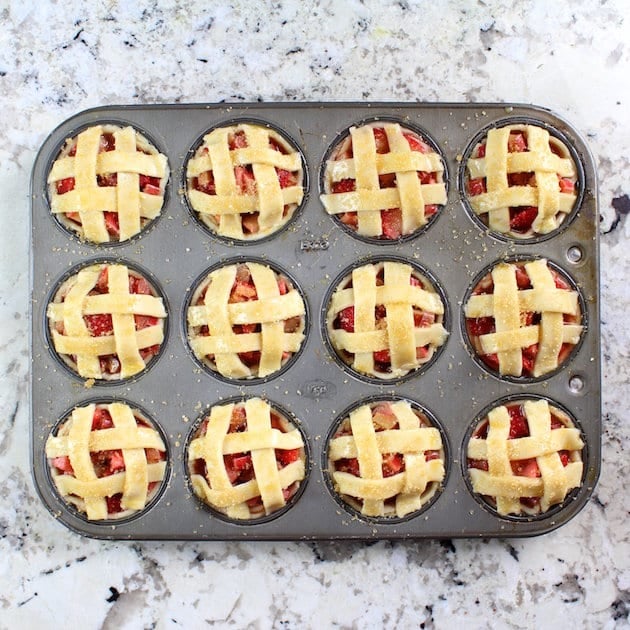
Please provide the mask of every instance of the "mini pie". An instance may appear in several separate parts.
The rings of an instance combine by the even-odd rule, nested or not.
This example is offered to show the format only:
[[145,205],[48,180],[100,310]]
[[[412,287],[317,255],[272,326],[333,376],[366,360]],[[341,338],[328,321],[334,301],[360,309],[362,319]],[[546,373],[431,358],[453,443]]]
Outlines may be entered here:
[[325,166],[324,179],[324,193],[320,197],[327,213],[336,216],[344,224],[361,236],[391,240],[412,234],[425,226],[447,200],[443,160],[418,133],[394,123],[379,122],[350,128],[349,133],[332,152]]
[[444,305],[441,298],[427,279],[416,269],[408,264],[396,261],[386,261],[366,264],[355,268],[338,284],[329,302],[326,318],[327,334],[333,348],[341,360],[357,372],[372,378],[385,379],[401,378],[430,361],[438,347],[444,344],[448,334],[442,324],[444,317]]
[[214,129],[207,134],[186,167],[187,195],[190,206],[209,229],[220,236],[238,240],[255,240],[274,234],[288,223],[304,197],[302,160],[299,151],[275,130],[264,126],[243,123]]
[[529,238],[547,234],[557,229],[574,207],[576,200],[577,169],[567,146],[544,128],[533,125],[510,125],[489,130],[485,139],[476,145],[466,164],[467,174],[466,189],[468,201],[474,213],[482,219],[491,230],[517,238]]
[[195,432],[188,448],[188,468],[194,493],[212,508],[235,520],[256,519],[283,509],[297,493],[306,471],[306,452],[301,432],[281,413],[266,401],[259,398],[251,398],[241,402],[233,402],[212,407]]
[[66,228],[77,233],[81,239],[95,243],[103,243],[127,240],[139,233],[144,226],[159,215],[163,205],[165,188],[168,177],[167,159],[151,143],[132,127],[121,127],[113,125],[96,125],[67,140],[59,156],[53,164],[48,177],[48,187],[51,210]]
[[255,262],[229,264],[211,271],[194,292],[187,311],[188,337],[190,346],[197,359],[212,370],[229,379],[243,379],[267,377],[281,370],[299,350],[304,339],[306,307],[300,293],[286,276],[268,266]]
[[55,351],[66,364],[79,376],[88,379],[112,380],[129,378],[143,371],[151,359],[158,354],[164,337],[165,308],[154,287],[140,274],[124,265],[105,262],[86,266],[63,282],[48,305],[47,312],[50,333]]
[[464,308],[467,334],[475,351],[486,366],[504,376],[541,377],[554,371],[568,359],[574,347],[580,340],[583,329],[581,309],[577,293],[559,272],[549,266],[546,259],[538,259],[527,262],[499,263],[476,284]]
[[390,401],[383,400],[359,406],[343,419],[328,444],[328,470],[333,482],[334,489],[343,501],[362,514],[371,517],[403,517],[419,510],[433,497],[440,487],[445,475],[443,446],[439,430],[431,426],[424,413],[404,400]]
[[160,434],[140,412],[123,403],[114,402],[107,404],[89,404],[75,408],[71,414],[47,440],[45,450],[54,484],[63,499],[74,506],[90,520],[117,519],[127,517],[145,508],[158,491],[166,473],[166,449]]
[[563,502],[571,490],[581,485],[583,466],[581,453],[584,446],[580,433],[568,415],[551,405],[545,400],[527,400],[523,402],[506,403],[493,408],[474,431],[467,445],[467,466],[473,491],[480,495],[494,507],[500,515],[532,515],[543,514],[552,506]]

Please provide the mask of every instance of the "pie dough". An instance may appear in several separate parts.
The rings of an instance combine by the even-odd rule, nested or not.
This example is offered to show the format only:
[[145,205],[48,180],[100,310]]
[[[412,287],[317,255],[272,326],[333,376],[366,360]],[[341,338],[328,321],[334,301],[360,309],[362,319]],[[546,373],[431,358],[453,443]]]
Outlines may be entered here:
[[405,400],[381,401],[360,405],[343,419],[328,444],[328,469],[335,491],[345,503],[366,517],[403,517],[416,512],[432,499],[442,484],[445,474],[443,446],[439,430],[431,426],[424,413]]
[[205,503],[232,519],[241,520],[256,519],[276,512],[286,507],[296,494],[306,474],[306,458],[305,447],[301,432],[282,414],[265,400],[258,398],[250,398],[242,402],[232,402],[212,407],[194,434],[188,448],[188,467],[193,491]]
[[50,333],[55,351],[68,367],[81,377],[88,379],[110,380],[123,379],[137,375],[145,369],[152,358],[157,355],[164,338],[164,322],[167,315],[161,297],[157,296],[156,290],[137,272],[122,264],[100,263],[85,267],[64,281],[47,307]]
[[393,379],[403,377],[431,360],[437,348],[445,343],[447,333],[442,323],[444,318],[444,305],[440,296],[428,280],[409,264],[391,260],[367,264],[354,268],[337,286],[329,301],[326,318],[327,333],[331,345],[341,360],[358,373],[377,379]]
[[52,165],[48,178],[48,187],[51,210],[66,228],[77,233],[81,239],[95,243],[106,243],[112,241],[125,241],[139,233],[141,229],[160,214],[164,201],[164,193],[168,175],[167,159],[145,138],[132,127],[121,127],[113,125],[96,125],[83,131],[73,138],[67,140],[59,156]]
[[412,234],[425,226],[447,200],[446,186],[443,179],[444,165],[441,157],[415,132],[396,123],[378,122],[350,128],[349,133],[333,151],[325,166],[324,179],[324,193],[319,197],[327,213],[335,216],[361,236],[391,240]]
[[485,139],[473,149],[472,157],[467,160],[467,197],[471,208],[488,226],[491,230],[517,238],[529,238],[550,233],[557,229],[574,207],[576,202],[577,168],[569,150],[563,142],[543,128],[535,125],[510,125],[489,130]]
[[166,449],[160,434],[140,412],[121,402],[114,402],[109,404],[93,403],[76,407],[47,440],[45,449],[53,481],[61,497],[86,516],[88,520],[118,519],[127,517],[145,508],[158,491],[166,475]]
[[538,259],[527,262],[499,263],[478,282],[465,306],[466,325],[469,338],[474,349],[487,366],[504,376],[542,377],[551,373],[568,359],[575,345],[579,343],[583,331],[581,310],[577,291],[573,290],[560,274],[549,266],[546,259]]
[[304,198],[302,158],[298,150],[274,129],[260,125],[242,124],[216,128],[209,132],[186,166],[188,202],[200,219],[211,231],[220,236],[240,241],[261,239],[277,232],[289,222]]
[[229,264],[211,271],[194,292],[187,311],[188,337],[190,346],[196,358],[213,371],[228,379],[244,379],[268,377],[282,369],[300,349],[304,340],[306,306],[300,293],[285,276],[266,265],[255,262]]
[[492,409],[473,433],[467,447],[468,471],[473,491],[488,500],[500,515],[533,515],[545,513],[550,507],[563,502],[570,491],[581,485],[583,466],[581,454],[584,444],[576,427],[568,415],[541,399],[500,405]]

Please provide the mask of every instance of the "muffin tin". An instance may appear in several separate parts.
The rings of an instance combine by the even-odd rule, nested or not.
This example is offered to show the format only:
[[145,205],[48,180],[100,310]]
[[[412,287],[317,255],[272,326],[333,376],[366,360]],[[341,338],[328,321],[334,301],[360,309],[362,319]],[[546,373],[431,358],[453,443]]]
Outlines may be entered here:
[[[601,431],[598,207],[597,184],[593,160],[585,143],[571,125],[545,108],[518,104],[280,103],[276,104],[216,104],[101,107],[83,112],[62,123],[45,141],[34,163],[31,186],[32,223],[31,464],[36,490],[52,515],[76,533],[102,539],[243,540],[378,539],[528,536],[546,533],[567,522],[585,506],[599,476]],[[307,438],[308,475],[295,502],[277,516],[249,522],[235,522],[212,513],[193,496],[186,466],[186,447],[197,422],[214,403],[254,396],[264,397],[290,414]],[[331,147],[351,126],[374,120],[392,120],[416,129],[444,157],[448,202],[419,234],[392,242],[363,239],[340,226],[324,209],[319,197],[323,183],[322,164]],[[445,298],[447,341],[427,366],[400,380],[376,382],[351,373],[331,354],[325,331],[326,298],[335,279],[348,268],[379,257],[408,260],[424,269]],[[302,292],[308,312],[306,338],[296,359],[275,376],[233,382],[211,375],[197,363],[187,343],[185,307],[195,286],[210,269],[227,259],[262,261],[286,271]],[[473,281],[497,260],[544,257],[564,271],[578,288],[587,329],[567,365],[543,379],[504,379],[494,376],[473,356],[466,340],[462,306]],[[50,350],[45,307],[71,268],[105,259],[122,261],[148,272],[168,307],[168,333],[159,356],[143,373],[129,380],[89,384],[71,374]],[[70,409],[85,402],[119,400],[142,409],[166,435],[170,474],[165,488],[146,510],[128,519],[89,522],[60,499],[54,488],[45,455],[46,438]],[[387,397],[407,399],[420,406],[442,431],[446,471],[444,483],[425,510],[404,519],[373,520],[347,508],[334,496],[326,470],[326,439],[343,413],[357,404]],[[477,417],[498,400],[542,396],[574,417],[585,442],[583,483],[560,507],[530,518],[502,517],[487,508],[471,492],[466,477],[466,440]],[[167,156],[170,172],[162,213],[143,233],[123,244],[90,245],[66,231],[51,214],[47,196],[46,175],[67,139],[91,124],[133,125]],[[286,226],[277,234],[246,243],[216,237],[193,216],[185,197],[187,160],[210,128],[234,122],[253,121],[279,129],[302,151],[306,186],[304,200]],[[489,127],[510,124],[536,123],[563,137],[578,165],[578,205],[553,234],[522,240],[492,233],[470,212],[465,192],[465,158]]]

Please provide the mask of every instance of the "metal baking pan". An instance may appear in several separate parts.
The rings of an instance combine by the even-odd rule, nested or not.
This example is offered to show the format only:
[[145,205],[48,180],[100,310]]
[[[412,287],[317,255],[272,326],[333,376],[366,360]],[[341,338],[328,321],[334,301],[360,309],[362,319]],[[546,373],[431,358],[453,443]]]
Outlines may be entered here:
[[[62,123],[46,139],[36,159],[31,181],[32,231],[31,268],[32,309],[31,372],[31,464],[35,485],[42,501],[55,518],[78,534],[101,539],[228,540],[396,539],[522,536],[544,534],[571,520],[586,504],[599,475],[601,431],[598,200],[595,167],[585,142],[571,125],[545,108],[514,104],[330,103],[210,104],[100,107],[80,113]],[[322,303],[331,282],[353,263],[378,255],[395,256],[418,262],[439,280],[450,316],[448,340],[433,365],[397,384],[371,383],[346,372],[330,355],[321,330]],[[358,240],[339,227],[324,210],[319,199],[320,169],[332,141],[347,128],[366,119],[390,118],[422,129],[440,149],[446,165],[448,200],[437,219],[419,236],[388,245]],[[195,281],[217,261],[239,256],[270,261],[287,270],[302,288],[308,306],[309,328],[304,348],[294,365],[277,377],[237,385],[207,375],[193,359],[187,347],[182,319],[183,306]],[[298,502],[275,519],[239,524],[217,517],[192,495],[185,467],[185,443],[196,420],[209,405],[238,396],[260,396],[280,405],[298,420],[308,442],[309,474]],[[123,260],[149,271],[163,293],[169,310],[169,330],[163,355],[145,374],[130,382],[87,388],[52,357],[46,337],[46,304],[53,287],[72,266],[105,257]],[[565,369],[532,383],[493,378],[471,357],[462,332],[462,302],[472,280],[493,261],[523,255],[548,258],[569,273],[581,291],[588,326],[579,349]],[[344,509],[331,494],[323,468],[325,438],[338,415],[358,401],[387,394],[414,400],[430,412],[442,429],[447,454],[445,483],[433,503],[416,517],[384,523],[362,518]],[[192,217],[183,195],[185,161],[191,148],[208,129],[224,122],[244,119],[281,128],[301,148],[309,182],[305,202],[290,226],[274,237],[242,246],[215,238]],[[126,521],[89,522],[66,507],[53,490],[43,447],[52,428],[72,407],[92,399],[121,399],[144,410],[161,428],[167,440],[170,473],[166,488],[149,509]],[[560,509],[532,519],[501,517],[481,505],[466,484],[464,441],[475,418],[495,400],[529,395],[548,397],[578,420],[586,446],[583,484]],[[46,173],[64,141],[86,126],[105,121],[134,126],[144,132],[169,159],[170,177],[163,212],[147,232],[125,244],[93,247],[58,228],[47,203]],[[523,243],[493,236],[467,213],[462,194],[461,158],[479,133],[492,124],[509,120],[533,119],[560,132],[575,153],[581,172],[581,198],[577,214],[552,238]]]

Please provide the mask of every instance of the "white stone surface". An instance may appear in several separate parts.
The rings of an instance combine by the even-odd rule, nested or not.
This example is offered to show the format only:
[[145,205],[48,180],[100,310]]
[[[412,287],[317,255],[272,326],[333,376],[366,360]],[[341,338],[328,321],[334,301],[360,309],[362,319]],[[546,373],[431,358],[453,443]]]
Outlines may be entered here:
[[[0,206],[2,214],[0,245],[0,628],[39,628],[51,623],[82,628],[199,628],[213,623],[218,627],[290,628],[501,628],[531,627],[627,628],[630,605],[629,382],[629,336],[630,186],[630,12],[626,0],[438,2],[294,2],[79,1],[47,2],[0,0]],[[53,128],[74,113],[93,106],[124,103],[355,100],[529,102],[549,107],[572,122],[588,138],[600,176],[603,382],[603,462],[599,485],[586,508],[571,522],[553,533],[533,539],[355,543],[114,543],[83,539],[54,521],[37,498],[30,475],[28,378],[29,372],[29,175],[38,148]]]

